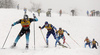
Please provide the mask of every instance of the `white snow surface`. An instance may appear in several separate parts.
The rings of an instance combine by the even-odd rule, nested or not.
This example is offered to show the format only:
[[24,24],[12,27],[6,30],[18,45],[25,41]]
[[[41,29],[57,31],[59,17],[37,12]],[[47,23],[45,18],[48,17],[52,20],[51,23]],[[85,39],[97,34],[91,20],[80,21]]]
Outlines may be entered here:
[[[61,15],[63,16],[58,16],[60,15],[56,13],[52,13],[52,17],[46,17],[46,14],[44,13],[42,13],[40,17],[39,17],[36,12],[35,15],[37,16],[38,20],[38,22],[35,22],[35,50],[34,47],[34,22],[31,23],[30,30],[31,28],[30,36],[29,49],[27,50],[25,49],[26,43],[26,39],[24,34],[18,42],[16,48],[13,49],[9,48],[13,45],[14,41],[21,29],[21,25],[19,24],[18,24],[13,27],[12,28],[7,40],[6,44],[5,44],[4,48],[5,48],[7,49],[0,49],[0,55],[100,55],[100,46],[96,46],[99,48],[97,49],[90,49],[87,45],[87,48],[84,48],[84,43],[85,45],[84,39],[85,39],[87,35],[91,42],[94,37],[96,41],[100,44],[100,17],[96,17],[80,16],[72,16],[65,14]],[[80,45],[77,45],[65,32],[64,34],[66,38],[66,42],[70,45],[71,49],[67,48],[63,48],[60,46],[55,47],[55,40],[52,35],[50,35],[49,40],[49,47],[47,48],[45,48],[46,44],[44,40],[41,32],[39,28],[37,27],[42,26],[43,26],[45,22],[46,21],[47,21],[51,24],[57,28],[58,31],[59,27],[61,27],[65,30],[70,33],[70,36]],[[24,11],[23,10],[9,9],[0,9],[0,47],[2,48],[2,46],[7,36],[12,24],[20,19],[22,19],[24,14]],[[45,28],[42,30],[44,37],[46,37],[47,30]],[[33,17],[33,13],[29,12],[26,13],[30,16],[28,17]],[[60,40],[61,42],[62,44],[62,39]],[[66,45],[67,47],[67,44],[63,44]]]

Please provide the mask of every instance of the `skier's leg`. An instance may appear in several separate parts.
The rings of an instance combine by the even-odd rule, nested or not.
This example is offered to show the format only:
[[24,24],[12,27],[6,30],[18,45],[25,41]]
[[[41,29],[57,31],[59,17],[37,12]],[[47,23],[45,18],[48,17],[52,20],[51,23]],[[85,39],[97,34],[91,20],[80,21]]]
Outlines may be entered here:
[[17,43],[18,41],[23,35],[24,33],[22,29],[16,38],[14,43]]
[[14,44],[10,47],[13,48],[15,47],[17,43],[20,38],[19,34],[16,38]]
[[57,39],[56,37],[55,48],[57,46],[57,42],[59,42],[60,38],[59,36]]
[[97,50],[97,46],[95,45],[94,46]]
[[52,34],[54,37],[54,39],[56,39],[56,35],[54,31],[53,30]]
[[30,32],[27,32],[26,35],[26,48],[28,48],[29,42],[29,38]]
[[63,36],[63,45],[65,42],[65,36]]
[[19,39],[23,36],[24,32],[24,30],[22,29],[16,38],[14,43],[17,43]]
[[85,49],[87,44],[88,43],[85,43]]
[[20,38],[19,34],[16,38],[14,43],[17,43]]
[[90,42],[89,44],[89,48],[91,48]]
[[47,46],[48,44],[48,39],[51,33],[52,32],[48,32],[47,31],[46,40]]
[[97,49],[97,46],[94,47]]
[[[55,41],[56,39],[56,35],[54,31],[52,31],[52,36],[53,34]],[[60,41],[58,41],[59,45],[61,45]]]
[[94,48],[93,45],[92,48]]
[[93,44],[92,48],[94,48],[96,46]]
[[63,40],[63,45],[65,43],[65,39],[64,35],[60,35],[60,36]]
[[12,48],[15,47],[18,41],[24,33],[22,29],[16,38],[14,43],[12,47]]

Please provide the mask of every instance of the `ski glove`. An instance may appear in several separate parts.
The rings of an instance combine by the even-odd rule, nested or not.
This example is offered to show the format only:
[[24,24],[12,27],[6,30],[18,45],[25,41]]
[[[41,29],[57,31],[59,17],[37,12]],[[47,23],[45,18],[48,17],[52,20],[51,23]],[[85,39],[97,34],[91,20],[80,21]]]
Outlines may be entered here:
[[38,27],[41,29],[41,26]]
[[10,25],[13,26],[14,26],[14,24]]
[[34,16],[35,16],[34,12],[33,15]]
[[71,34],[67,33],[68,36]]

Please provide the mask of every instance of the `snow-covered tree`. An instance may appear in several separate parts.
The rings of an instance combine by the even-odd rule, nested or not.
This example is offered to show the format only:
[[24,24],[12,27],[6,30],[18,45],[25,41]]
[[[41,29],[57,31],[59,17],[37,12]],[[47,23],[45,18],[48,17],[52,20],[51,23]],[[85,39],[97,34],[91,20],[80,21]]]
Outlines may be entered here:
[[30,3],[32,4],[31,11],[36,11],[41,8],[41,5],[40,4],[36,4],[33,2]]
[[12,0],[0,0],[0,8],[13,8],[14,6],[14,1]]

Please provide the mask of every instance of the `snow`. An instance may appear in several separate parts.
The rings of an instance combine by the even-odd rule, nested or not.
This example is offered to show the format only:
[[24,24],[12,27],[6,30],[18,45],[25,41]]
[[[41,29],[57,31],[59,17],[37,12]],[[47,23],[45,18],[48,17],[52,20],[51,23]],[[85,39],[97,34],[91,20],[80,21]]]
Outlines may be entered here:
[[[31,28],[30,39],[29,48],[30,49],[26,50],[25,49],[26,42],[25,35],[22,37],[21,38],[18,43],[16,48],[12,49],[10,47],[13,43],[18,34],[21,29],[21,25],[19,24],[18,24],[13,27],[12,28],[7,40],[6,44],[5,44],[4,48],[7,48],[5,49],[0,49],[0,55],[100,55],[100,46],[98,46],[98,49],[90,49],[87,45],[87,48],[84,48],[84,39],[85,39],[87,35],[92,42],[92,39],[95,38],[96,42],[97,40],[99,44],[100,42],[100,17],[96,17],[80,16],[73,16],[75,17],[65,14],[63,14],[60,18],[59,14],[55,13],[52,13],[52,17],[46,17],[46,14],[44,13],[42,13],[40,17],[35,13],[37,17],[40,20],[37,22],[35,22],[35,31],[36,31],[35,34],[36,39],[35,42],[35,50],[34,47],[34,30],[33,25],[34,23],[31,23],[31,25],[30,30]],[[57,46],[55,49],[55,41],[52,35],[49,38],[49,48],[45,48],[46,45],[40,30],[38,27],[44,25],[44,22],[47,21],[52,24],[53,24],[58,30],[60,26],[61,27],[69,32],[70,34],[70,37],[66,34],[67,33],[64,33],[66,38],[66,42],[70,45],[71,49],[67,48],[62,48],[61,46]],[[2,48],[3,43],[6,38],[11,27],[11,24],[20,19],[23,18],[24,12],[23,10],[9,9],[0,9],[0,47]],[[45,29],[42,30],[44,36],[45,38],[47,30]],[[26,13],[30,16],[28,17],[33,17],[31,12],[28,12]],[[71,37],[80,45],[78,45],[70,38]],[[61,42],[63,41],[61,40],[60,40]],[[68,45],[66,44],[65,44],[66,46]]]

